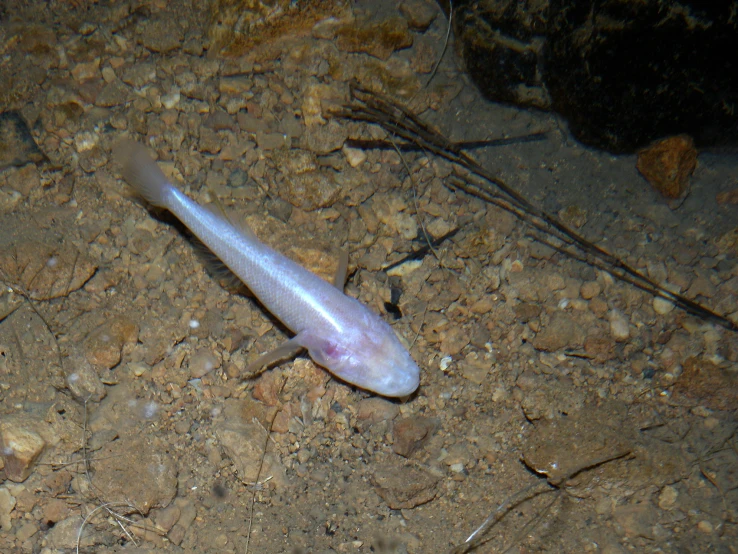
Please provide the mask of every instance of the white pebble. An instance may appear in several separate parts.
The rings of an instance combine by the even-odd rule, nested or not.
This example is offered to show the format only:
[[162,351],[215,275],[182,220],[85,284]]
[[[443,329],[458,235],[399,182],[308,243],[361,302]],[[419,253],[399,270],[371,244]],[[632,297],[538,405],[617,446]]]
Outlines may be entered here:
[[90,150],[96,146],[99,141],[99,136],[91,131],[81,131],[74,137],[74,141],[76,152],[81,153]]
[[674,304],[670,301],[664,298],[660,297],[655,297],[653,301],[653,307],[655,312],[660,315],[664,315],[670,313],[674,308]]
[[142,362],[130,362],[128,365],[128,369],[138,378],[151,368]]
[[450,356],[444,356],[440,361],[439,368],[440,366],[441,371],[446,372],[452,362],[452,357]]
[[161,102],[165,109],[171,109],[178,104],[179,104],[181,97],[179,89],[174,89],[170,92],[161,96]]
[[159,410],[159,406],[153,401],[150,401],[145,403],[142,409],[142,416],[146,419],[151,419],[155,417]]
[[359,166],[365,162],[367,158],[367,154],[361,149],[357,149],[344,146],[342,151],[347,161],[351,167],[355,168]]
[[394,267],[387,271],[388,276],[398,276],[403,277],[411,273],[421,267],[423,263],[422,260],[410,260],[400,265],[395,267]]
[[195,319],[191,319],[189,322],[189,326],[191,329],[195,329],[199,328],[200,324],[200,322],[199,321]]
[[624,315],[618,310],[612,310],[609,315],[610,325],[610,330],[611,334],[616,341],[626,341],[629,337],[629,326],[628,321]]

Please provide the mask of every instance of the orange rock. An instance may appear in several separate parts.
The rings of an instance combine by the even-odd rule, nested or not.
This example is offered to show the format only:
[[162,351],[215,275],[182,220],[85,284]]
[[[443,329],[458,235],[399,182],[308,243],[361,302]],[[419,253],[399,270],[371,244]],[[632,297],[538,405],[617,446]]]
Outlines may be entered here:
[[638,153],[637,168],[650,184],[666,198],[675,199],[683,197],[688,190],[690,177],[697,165],[697,153],[692,138],[687,135],[678,135],[657,141],[642,150]]
[[734,189],[734,190],[721,193],[716,196],[716,200],[718,204],[738,204],[738,189]]
[[353,22],[338,28],[336,35],[338,48],[343,51],[350,52],[364,52],[382,60],[387,60],[394,51],[409,47],[413,44],[413,37],[408,28],[408,24],[405,19],[397,17],[376,23],[362,22]]

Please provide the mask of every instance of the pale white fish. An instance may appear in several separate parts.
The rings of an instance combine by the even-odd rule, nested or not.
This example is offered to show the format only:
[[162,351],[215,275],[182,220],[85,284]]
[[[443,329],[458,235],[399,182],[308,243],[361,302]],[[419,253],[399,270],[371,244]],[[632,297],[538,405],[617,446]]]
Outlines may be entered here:
[[259,241],[251,231],[231,224],[226,217],[201,206],[171,184],[142,145],[126,141],[116,148],[126,181],[151,204],[169,210],[235,274],[242,280],[267,309],[296,335],[275,350],[257,359],[250,367],[257,369],[277,360],[292,355],[304,347],[315,362],[346,382],[387,397],[404,397],[415,391],[419,384],[419,368],[388,324],[363,304],[342,292],[343,280],[336,287]]

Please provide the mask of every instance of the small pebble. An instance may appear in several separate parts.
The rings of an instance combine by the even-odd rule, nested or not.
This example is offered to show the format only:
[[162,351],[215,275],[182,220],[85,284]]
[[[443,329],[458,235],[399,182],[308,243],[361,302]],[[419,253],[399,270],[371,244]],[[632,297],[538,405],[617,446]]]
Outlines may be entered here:
[[190,360],[189,367],[191,378],[198,379],[220,366],[219,360],[208,350],[200,350],[193,354]]
[[674,304],[670,301],[660,297],[653,298],[653,307],[655,312],[660,315],[665,315],[671,312],[675,308]]
[[30,522],[26,522],[20,526],[16,533],[16,538],[20,543],[24,542],[29,539],[38,532],[38,528],[35,524]]
[[678,492],[675,487],[671,486],[665,486],[659,495],[658,501],[658,505],[660,509],[665,510],[670,510],[675,506],[678,495]]
[[185,434],[189,431],[190,427],[190,423],[188,421],[184,420],[179,420],[181,421],[176,422],[174,426],[174,429],[177,434],[181,435]]
[[599,283],[595,281],[589,281],[582,284],[580,288],[580,294],[583,299],[589,300],[599,295],[601,291],[601,287]]
[[610,327],[610,331],[613,338],[617,341],[621,342],[627,340],[629,337],[629,324],[623,313],[618,310],[614,310],[609,313]]

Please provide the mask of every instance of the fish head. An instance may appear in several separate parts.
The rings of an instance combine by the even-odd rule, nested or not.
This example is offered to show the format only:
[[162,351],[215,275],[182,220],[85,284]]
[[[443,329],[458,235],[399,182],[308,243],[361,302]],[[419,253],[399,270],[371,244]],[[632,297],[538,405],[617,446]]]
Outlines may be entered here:
[[314,361],[344,381],[386,397],[404,397],[414,392],[419,386],[420,369],[408,351],[399,340],[390,326],[381,320],[381,325],[375,325],[373,329],[351,333],[347,336],[327,337],[320,337],[313,334],[302,334],[300,342],[307,350]]

